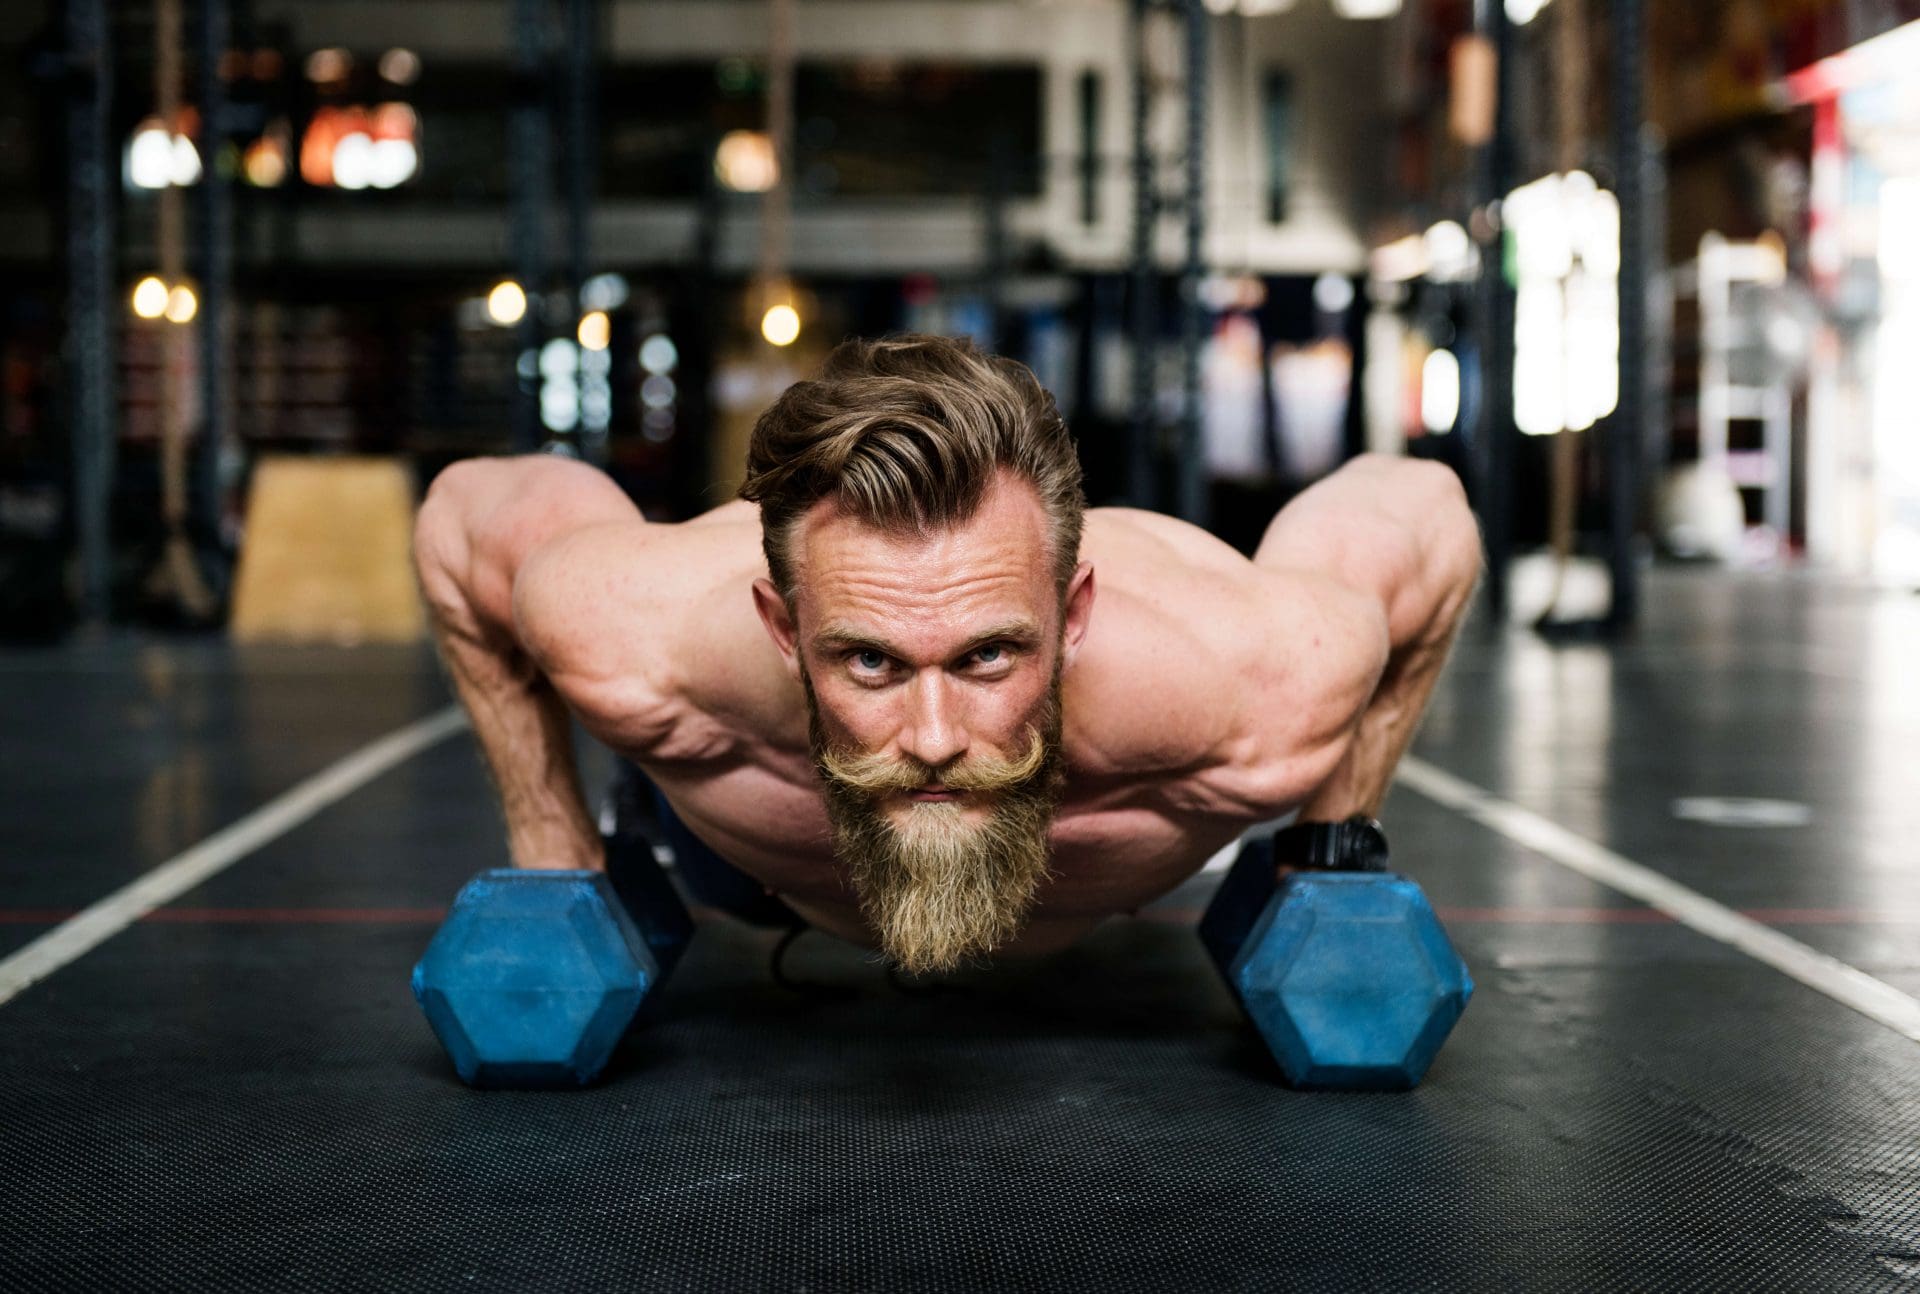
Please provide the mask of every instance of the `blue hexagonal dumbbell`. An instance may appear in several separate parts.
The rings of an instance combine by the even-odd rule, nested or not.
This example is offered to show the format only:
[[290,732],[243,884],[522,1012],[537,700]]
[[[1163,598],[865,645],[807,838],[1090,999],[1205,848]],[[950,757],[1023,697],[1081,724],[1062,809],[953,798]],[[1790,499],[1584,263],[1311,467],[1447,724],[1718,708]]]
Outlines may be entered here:
[[500,869],[482,872],[464,886],[412,975],[413,992],[462,1080],[484,1087],[582,1086],[598,1076],[646,998],[670,972],[691,936],[693,922],[653,859],[632,857],[645,841],[608,841],[610,874],[587,871]]
[[[1295,826],[1274,839],[1248,843],[1220,887],[1200,924],[1200,935],[1230,988],[1274,1056],[1289,1084],[1304,1088],[1402,1091],[1418,1084],[1473,994],[1471,978],[1418,884],[1385,870],[1342,870],[1341,853],[1347,866],[1381,868],[1386,848],[1375,824],[1344,823]],[[1313,869],[1277,876],[1279,859]],[[1371,840],[1353,848],[1363,829],[1371,829]]]

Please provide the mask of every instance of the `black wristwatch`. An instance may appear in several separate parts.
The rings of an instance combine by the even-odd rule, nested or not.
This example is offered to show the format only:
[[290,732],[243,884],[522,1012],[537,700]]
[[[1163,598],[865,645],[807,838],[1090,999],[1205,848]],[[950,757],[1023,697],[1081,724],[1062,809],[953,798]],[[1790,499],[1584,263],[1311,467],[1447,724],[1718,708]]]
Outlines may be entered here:
[[1296,823],[1277,832],[1273,838],[1275,864],[1300,870],[1385,872],[1389,866],[1388,844],[1381,824],[1361,815],[1343,821]]

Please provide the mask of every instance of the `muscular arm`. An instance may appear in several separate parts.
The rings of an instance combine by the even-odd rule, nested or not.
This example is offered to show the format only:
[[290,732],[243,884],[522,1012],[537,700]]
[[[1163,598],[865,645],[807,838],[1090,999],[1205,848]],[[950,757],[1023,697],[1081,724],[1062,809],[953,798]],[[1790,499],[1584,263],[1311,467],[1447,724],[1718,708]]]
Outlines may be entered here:
[[1338,764],[1301,808],[1302,821],[1335,821],[1358,814],[1377,815],[1396,767],[1412,739],[1474,591],[1480,567],[1480,535],[1457,478],[1440,464],[1366,455],[1305,492],[1274,519],[1255,554],[1255,565],[1271,571],[1312,571],[1366,597],[1384,611],[1389,643],[1388,659]]
[[523,645],[514,621],[513,594],[517,576],[535,550],[583,527],[613,523],[644,524],[631,502],[603,473],[582,464],[547,456],[469,460],[454,464],[437,476],[416,520],[414,556],[437,643],[499,791],[512,859],[519,867],[601,868],[600,843],[583,799],[573,758],[569,715],[553,685]]

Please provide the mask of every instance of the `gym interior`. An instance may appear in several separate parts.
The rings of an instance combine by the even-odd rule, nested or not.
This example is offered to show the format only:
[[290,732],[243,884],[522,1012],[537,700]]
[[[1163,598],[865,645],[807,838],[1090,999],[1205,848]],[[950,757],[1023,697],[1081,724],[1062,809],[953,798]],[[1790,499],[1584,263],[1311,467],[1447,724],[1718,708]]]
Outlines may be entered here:
[[[1906,0],[460,0],[15,0],[0,17],[0,873],[0,1289],[1920,1290],[1920,107],[1920,2]],[[1377,821],[1386,843],[1281,819],[1254,824],[1178,883],[1056,951],[919,976],[821,928],[744,919],[697,876],[715,859],[633,765],[577,725],[571,747],[608,866],[521,899],[498,792],[415,569],[420,501],[454,462],[554,455],[603,474],[651,525],[684,523],[737,497],[756,420],[847,337],[952,336],[1030,368],[1073,434],[1088,505],[1163,512],[1251,555],[1275,513],[1362,454],[1431,460],[1459,479],[1484,543],[1478,585]]]

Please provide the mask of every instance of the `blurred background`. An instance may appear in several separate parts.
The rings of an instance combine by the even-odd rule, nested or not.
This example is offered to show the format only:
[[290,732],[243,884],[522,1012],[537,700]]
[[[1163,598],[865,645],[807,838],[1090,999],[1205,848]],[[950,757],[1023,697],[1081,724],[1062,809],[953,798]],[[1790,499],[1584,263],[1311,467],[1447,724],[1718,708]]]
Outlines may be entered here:
[[1285,499],[1360,451],[1445,460],[1465,478],[1488,537],[1490,604],[1500,618],[1604,632],[1632,626],[1640,573],[1651,560],[1804,567],[1826,578],[1920,588],[1920,0],[1179,0],[69,0],[10,0],[0,18],[0,636],[46,640],[109,624],[347,642],[424,635],[405,565],[406,513],[438,469],[461,456],[550,450],[602,464],[653,519],[682,519],[730,497],[753,417],[842,337],[906,329],[968,336],[1033,366],[1078,435],[1091,500],[1177,512],[1247,549]]

